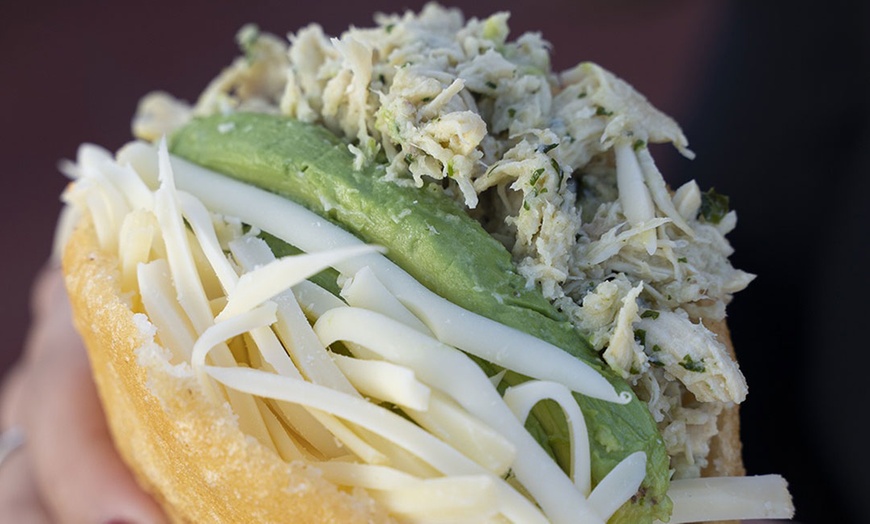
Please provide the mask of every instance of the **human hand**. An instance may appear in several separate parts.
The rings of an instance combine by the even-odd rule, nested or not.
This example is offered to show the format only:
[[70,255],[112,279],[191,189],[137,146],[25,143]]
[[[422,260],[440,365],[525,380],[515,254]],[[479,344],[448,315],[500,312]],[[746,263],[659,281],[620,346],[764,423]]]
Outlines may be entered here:
[[114,448],[91,375],[86,351],[72,325],[70,309],[59,269],[42,272],[35,284],[32,300],[32,321],[22,357],[4,380],[0,400],[0,429],[20,428],[26,436],[26,443],[13,451],[0,465],[0,521],[26,524],[61,523],[166,523],[158,505],[140,488]]

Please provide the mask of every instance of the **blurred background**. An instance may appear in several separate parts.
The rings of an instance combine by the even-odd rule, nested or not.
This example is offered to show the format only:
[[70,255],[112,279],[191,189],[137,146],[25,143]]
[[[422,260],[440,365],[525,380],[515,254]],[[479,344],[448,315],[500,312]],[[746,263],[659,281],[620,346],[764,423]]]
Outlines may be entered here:
[[[868,337],[864,332],[868,283],[868,206],[864,200],[870,192],[870,15],[870,2],[831,1],[821,4],[800,0],[787,3],[671,0],[501,1],[478,0],[474,2],[445,1],[479,18],[498,10],[510,10],[512,35],[538,30],[553,46],[554,68],[563,70],[581,61],[594,60],[624,78],[682,124],[698,159],[689,162],[663,147],[655,151],[658,163],[673,187],[690,178],[729,196],[741,219],[732,239],[735,266],[760,275],[748,290],[738,295],[729,310],[729,320],[742,368],[750,385],[750,396],[742,408],[745,461],[750,474],[781,473],[790,481],[800,522],[867,522],[863,496],[870,491],[864,422],[868,412],[864,371]],[[247,21],[280,36],[317,20],[329,34],[372,23],[372,13],[419,10],[423,2],[151,1],[142,3],[93,1],[0,2],[0,164],[3,170],[0,239],[0,323],[5,337],[0,352],[0,373],[15,361],[27,333],[29,283],[48,259],[64,181],[56,166],[60,159],[74,159],[79,143],[90,142],[115,150],[131,138],[130,120],[140,97],[157,88],[193,102],[204,86],[238,54],[233,35]]]

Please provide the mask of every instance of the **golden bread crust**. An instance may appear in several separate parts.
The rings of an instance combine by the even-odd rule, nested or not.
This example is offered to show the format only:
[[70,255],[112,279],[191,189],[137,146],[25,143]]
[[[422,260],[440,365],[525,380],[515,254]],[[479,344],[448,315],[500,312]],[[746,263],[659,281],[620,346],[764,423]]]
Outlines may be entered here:
[[303,464],[287,464],[272,452],[241,432],[227,406],[216,406],[210,403],[187,366],[172,367],[167,361],[165,351],[153,342],[153,336],[121,297],[116,258],[101,252],[94,229],[88,220],[74,232],[65,250],[63,267],[76,325],[87,346],[96,383],[116,445],[144,488],[162,504],[174,522],[243,523],[293,522],[298,523],[368,523],[391,522],[390,518],[366,496],[344,492],[320,477],[315,469]]

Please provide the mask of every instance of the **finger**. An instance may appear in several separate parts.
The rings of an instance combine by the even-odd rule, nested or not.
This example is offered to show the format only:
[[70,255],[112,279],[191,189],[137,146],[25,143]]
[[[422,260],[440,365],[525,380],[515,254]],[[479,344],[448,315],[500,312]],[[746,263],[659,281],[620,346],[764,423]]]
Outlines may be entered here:
[[72,326],[68,304],[59,278],[50,273],[37,289],[34,309],[37,315],[27,349],[28,386],[23,415],[37,483],[48,507],[58,522],[85,522],[89,523],[118,521],[134,523],[164,522],[161,511],[154,501],[141,490],[117,453],[109,435],[88,364],[86,352]]
[[21,407],[24,398],[25,372],[25,366],[19,362],[11,369],[8,372],[2,383],[2,391],[0,391],[0,428],[9,428],[22,425]]
[[25,449],[18,449],[4,460],[0,469],[0,522],[7,523],[36,524],[50,524],[51,521],[42,501],[33,478],[29,455]]
[[62,272],[55,268],[44,268],[34,282],[31,294],[31,313],[33,320],[25,350],[25,359],[30,360],[42,358],[44,351],[57,352],[57,349],[42,343],[36,343],[43,328],[41,324],[48,322],[55,322],[62,326],[69,321],[68,309],[62,312],[57,306],[68,303]]

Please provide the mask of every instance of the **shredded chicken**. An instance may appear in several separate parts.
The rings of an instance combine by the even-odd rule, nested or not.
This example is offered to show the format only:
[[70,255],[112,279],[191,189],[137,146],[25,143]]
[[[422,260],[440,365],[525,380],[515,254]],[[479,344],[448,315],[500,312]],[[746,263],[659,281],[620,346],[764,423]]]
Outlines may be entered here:
[[559,74],[551,71],[548,44],[534,32],[508,40],[508,15],[503,12],[482,20],[465,20],[459,11],[429,3],[419,14],[377,15],[375,28],[352,28],[339,37],[330,39],[317,24],[302,29],[285,41],[247,25],[237,37],[245,53],[212,82],[192,108],[163,94],[149,96],[133,125],[137,136],[153,139],[198,115],[229,111],[260,111],[278,113],[323,125],[346,139],[359,167],[374,162],[386,163],[386,176],[397,183],[421,186],[434,181],[482,222],[512,253],[521,274],[584,330],[607,363],[632,383],[661,426],[677,476],[697,476],[705,462],[717,415],[727,403],[743,401],[747,388],[739,369],[712,333],[690,318],[722,319],[732,294],[746,287],[754,276],[733,268],[728,260],[732,250],[725,236],[737,222],[733,211],[711,218],[703,213],[705,195],[693,181],[671,192],[646,146],[650,143],[672,143],[684,156],[693,157],[680,127],[622,80],[597,65],[586,62]]

